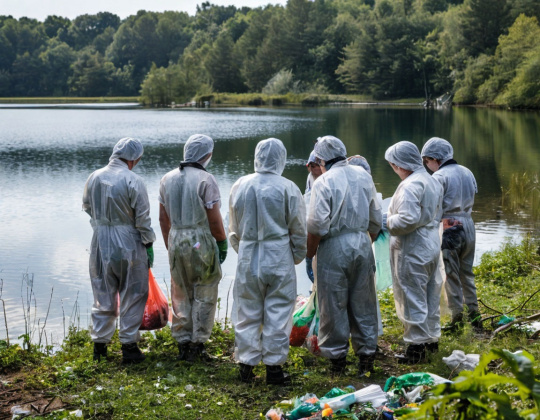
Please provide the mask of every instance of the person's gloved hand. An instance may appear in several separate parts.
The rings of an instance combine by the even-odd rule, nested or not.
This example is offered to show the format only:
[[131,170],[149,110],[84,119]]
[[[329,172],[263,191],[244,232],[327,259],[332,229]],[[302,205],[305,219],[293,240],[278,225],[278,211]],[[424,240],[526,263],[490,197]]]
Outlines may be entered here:
[[384,214],[383,212],[382,219],[382,229],[387,230],[387,218],[388,216],[386,212]]
[[314,274],[312,265],[313,259],[314,258],[310,258],[306,257],[305,259],[306,263],[306,271],[308,276],[312,283],[314,282]]
[[219,261],[221,265],[225,260],[227,256],[228,244],[228,242],[226,238],[225,240],[221,241],[216,241],[218,247],[219,253]]
[[145,245],[148,259],[148,266],[149,268],[153,267],[154,259],[154,257],[153,244],[151,243]]

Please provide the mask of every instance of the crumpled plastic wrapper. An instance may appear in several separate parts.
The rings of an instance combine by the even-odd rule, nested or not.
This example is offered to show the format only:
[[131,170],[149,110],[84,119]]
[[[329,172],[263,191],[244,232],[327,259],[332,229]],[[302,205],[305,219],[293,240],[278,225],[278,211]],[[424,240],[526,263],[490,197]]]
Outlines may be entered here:
[[464,370],[474,370],[479,363],[480,359],[480,354],[466,354],[460,350],[454,350],[451,355],[447,357],[443,357],[442,359],[446,364],[449,368],[458,373]]

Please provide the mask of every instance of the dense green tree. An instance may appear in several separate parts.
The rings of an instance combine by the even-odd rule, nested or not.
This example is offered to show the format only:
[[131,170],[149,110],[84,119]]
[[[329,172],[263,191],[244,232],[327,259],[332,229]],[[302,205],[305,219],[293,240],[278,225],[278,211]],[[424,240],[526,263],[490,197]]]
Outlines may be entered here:
[[49,42],[46,50],[39,55],[42,64],[41,89],[41,93],[45,95],[58,96],[63,96],[68,95],[69,91],[68,80],[71,74],[71,64],[76,60],[76,54],[74,50],[65,43],[52,38]]
[[160,67],[167,66],[169,62],[177,60],[191,40],[191,30],[186,27],[187,21],[187,15],[183,13],[169,12],[162,14],[143,11],[139,11],[136,16],[129,17],[119,28],[115,34],[114,38],[107,51],[107,57],[119,68],[128,65],[133,65],[133,76],[136,84],[140,84],[153,63]]
[[60,30],[64,31],[68,30],[71,25],[71,21],[67,18],[62,17],[54,15],[48,15],[43,24],[46,35],[50,38],[53,38],[57,36],[59,31]]
[[223,31],[218,37],[205,60],[205,67],[211,79],[213,88],[217,92],[242,92],[246,90],[241,74],[238,59],[235,54],[233,41],[228,31]]
[[96,51],[93,48],[89,47],[80,52],[77,59],[72,66],[72,75],[69,80],[70,91],[77,96],[104,96],[108,94],[112,83],[115,70],[113,63],[106,61],[102,54]]
[[[234,6],[219,6],[211,4],[208,0],[197,6],[194,24],[194,28],[197,30],[207,31],[210,27],[214,25],[218,27],[231,18],[236,14],[238,9]],[[247,9],[243,10],[247,12]]]
[[312,69],[315,75],[318,84],[323,86],[332,92],[341,93],[344,91],[344,86],[339,80],[336,70],[345,58],[345,48],[353,42],[358,32],[358,26],[357,22],[352,16],[347,13],[339,14],[333,21],[333,24],[324,30],[323,37],[323,41],[318,45],[310,50],[313,61]]
[[464,48],[474,57],[482,53],[492,54],[497,46],[498,37],[505,32],[511,23],[510,16],[510,8],[507,0],[466,0],[461,19],[461,29],[465,42]]
[[520,66],[517,71],[516,77],[507,85],[505,91],[496,99],[496,103],[515,108],[540,108],[540,47],[537,46]]
[[107,12],[101,12],[94,15],[86,14],[77,17],[73,21],[67,32],[67,41],[74,49],[78,50],[90,45],[96,37],[104,32],[107,28],[111,28],[116,31],[120,24],[120,19],[117,15]]
[[173,100],[179,102],[213,91],[226,92],[260,91],[278,85],[289,89],[318,92],[356,92],[380,98],[435,96],[451,90],[456,92],[456,101],[467,103],[481,102],[515,106],[534,106],[536,91],[534,77],[537,73],[537,22],[529,19],[540,15],[540,2],[536,0],[288,0],[286,6],[269,6],[254,8],[215,5],[208,1],[200,4],[194,16],[172,11],[161,13],[141,11],[121,22],[118,16],[106,12],[69,19],[50,15],[42,22],[32,19],[0,16],[0,95],[136,95],[140,89],[157,97],[149,102],[166,104]]
[[261,45],[256,51],[255,55],[247,58],[244,62],[243,75],[250,90],[260,92],[269,80],[284,66],[285,62],[284,51],[282,47],[285,35],[282,29],[282,19],[283,21],[282,11],[278,9],[273,15],[268,25],[265,38]]
[[11,74],[7,70],[1,69],[0,70],[0,97],[8,97],[12,95],[11,82]]
[[11,73],[11,91],[13,96],[41,96],[42,91],[41,86],[41,80],[42,72],[41,61],[37,52],[31,53],[27,51],[17,57],[13,63]]
[[493,57],[483,54],[475,58],[470,58],[467,66],[461,78],[456,80],[454,101],[459,104],[475,104],[478,100],[478,87],[487,79],[492,75],[493,69]]
[[156,29],[156,33],[159,39],[160,49],[160,53],[166,57],[167,62],[177,62],[185,49],[190,43],[193,36],[190,19],[188,13],[172,12],[165,12],[159,16],[159,20]]
[[521,14],[525,14],[526,16],[533,17],[533,16],[540,20],[540,1],[536,0],[512,0],[510,5],[511,7],[511,19],[514,20]]
[[0,28],[0,70],[7,70],[11,69],[13,61],[16,57],[16,49],[8,38]]
[[516,75],[516,71],[529,56],[531,52],[538,46],[540,38],[540,28],[536,17],[527,17],[524,15],[520,15],[509,29],[508,35],[501,36],[494,56],[493,74],[478,88],[478,100],[483,103],[495,103],[498,95],[502,94],[507,84],[511,82]]

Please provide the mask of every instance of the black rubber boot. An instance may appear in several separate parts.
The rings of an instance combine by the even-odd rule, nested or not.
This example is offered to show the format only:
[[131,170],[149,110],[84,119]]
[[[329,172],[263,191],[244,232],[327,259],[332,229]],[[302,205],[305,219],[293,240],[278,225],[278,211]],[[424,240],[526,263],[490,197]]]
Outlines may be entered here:
[[346,369],[346,364],[347,364],[346,360],[346,356],[343,356],[345,357],[334,359],[330,359],[331,363],[332,364],[330,369],[332,374],[336,375],[340,375],[345,373]]
[[291,383],[291,380],[288,374],[283,371],[282,367],[278,365],[274,366],[266,365],[266,383],[272,385],[286,385]]
[[374,369],[375,354],[371,354],[373,355],[360,355],[359,357],[358,370],[358,377],[362,377],[368,373],[372,373]]
[[443,331],[449,333],[456,332],[463,328],[463,313],[459,313],[458,315],[452,316],[452,318],[451,322],[442,328]]
[[410,344],[407,348],[405,355],[397,355],[398,363],[403,364],[416,364],[421,362],[425,360],[426,356],[426,348],[425,344]]
[[105,343],[94,343],[93,358],[94,361],[100,361],[101,359],[102,358],[106,359],[107,355],[107,344]]
[[468,318],[471,325],[476,331],[481,331],[483,330],[483,326],[481,321],[482,317],[481,313],[477,310],[472,310],[468,312]]
[[190,343],[189,346],[186,358],[185,360],[192,363],[199,361],[208,362],[212,360],[212,358],[207,352],[203,343]]
[[434,342],[430,343],[426,343],[425,346],[426,351],[432,353],[437,353],[439,349],[438,342]]
[[251,383],[255,377],[255,375],[253,372],[253,366],[241,363],[239,363],[239,368],[240,380],[245,383]]
[[189,342],[185,342],[183,343],[178,343],[178,345],[179,355],[177,359],[181,361],[182,361],[186,360],[188,355],[190,344]]
[[145,357],[140,350],[136,342],[132,343],[122,344],[121,346],[123,358],[122,363],[125,364],[136,364],[141,362],[145,360]]

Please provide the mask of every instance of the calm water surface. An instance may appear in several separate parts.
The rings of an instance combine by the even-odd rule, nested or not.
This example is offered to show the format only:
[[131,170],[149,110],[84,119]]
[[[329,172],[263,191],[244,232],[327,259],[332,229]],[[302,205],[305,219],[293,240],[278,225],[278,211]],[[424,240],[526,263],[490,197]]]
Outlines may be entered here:
[[[445,111],[427,110],[416,108],[337,107],[333,108],[256,108],[167,110],[133,109],[0,109],[0,276],[3,285],[1,296],[5,303],[10,337],[14,339],[24,332],[23,301],[26,302],[27,286],[22,277],[32,278],[36,304],[32,304],[32,326],[43,325],[50,299],[51,303],[46,328],[55,340],[62,340],[64,328],[71,322],[88,327],[92,296],[88,272],[89,247],[92,234],[88,216],[80,210],[84,183],[91,172],[107,164],[113,146],[120,138],[129,136],[141,139],[145,147],[145,155],[135,170],[146,181],[152,207],[152,224],[156,234],[154,274],[165,292],[170,280],[167,256],[159,228],[157,199],[160,178],[181,161],[183,144],[192,133],[203,133],[215,138],[215,149],[209,171],[216,176],[222,195],[222,215],[227,218],[229,190],[238,177],[253,172],[253,153],[258,140],[276,136],[283,141],[288,151],[288,162],[283,175],[295,181],[303,192],[307,173],[305,162],[317,137],[327,134],[335,135],[345,142],[349,154],[362,154],[368,159],[377,188],[386,197],[392,195],[400,180],[383,158],[385,149],[399,140],[410,140],[420,147],[429,137],[438,136],[450,140],[454,146],[456,160],[471,169],[477,178],[479,190],[473,216],[477,226],[477,260],[482,253],[496,248],[506,236],[517,238],[534,228],[522,219],[500,212],[500,190],[513,172],[538,171],[540,159],[540,114],[459,108]],[[228,298],[235,272],[236,255],[231,248],[223,269],[225,275],[220,285],[221,302],[218,317],[223,318],[233,302]],[[297,268],[299,293],[306,294],[310,285],[301,263]],[[5,338],[4,316],[0,311],[0,339]]]

